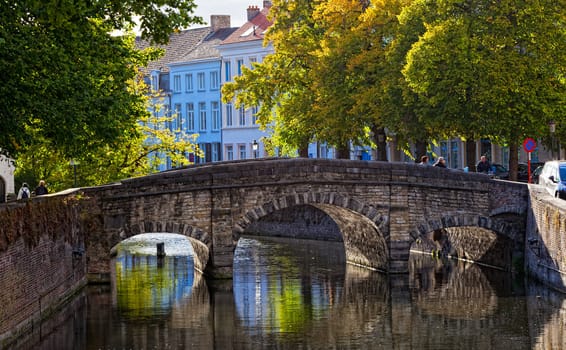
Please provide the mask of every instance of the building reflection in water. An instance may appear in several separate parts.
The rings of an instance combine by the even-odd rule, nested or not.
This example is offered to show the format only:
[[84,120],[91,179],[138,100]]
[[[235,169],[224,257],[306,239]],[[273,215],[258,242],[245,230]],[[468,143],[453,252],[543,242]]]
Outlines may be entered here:
[[[234,278],[228,286],[207,285],[203,277],[195,271],[190,254],[174,256],[166,249],[167,255],[160,263],[155,255],[140,255],[125,248],[113,261],[113,282],[111,286],[90,286],[43,330],[15,349],[36,348],[51,349],[59,343],[74,349],[151,349],[172,348],[265,349],[329,348],[384,349],[401,348],[422,349],[565,349],[566,306],[563,295],[522,279],[512,279],[508,273],[452,260],[444,261],[421,255],[411,256],[409,274],[388,276],[346,264],[343,244],[337,243],[270,238],[242,237],[235,252]],[[146,249],[145,242],[129,241],[132,247]],[[150,250],[154,251],[155,241],[150,241]]]

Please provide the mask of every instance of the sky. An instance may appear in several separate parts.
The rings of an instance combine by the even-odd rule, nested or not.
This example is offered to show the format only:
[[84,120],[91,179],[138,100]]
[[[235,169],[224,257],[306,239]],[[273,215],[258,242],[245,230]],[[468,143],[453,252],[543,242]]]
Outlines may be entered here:
[[231,19],[231,27],[238,27],[242,25],[246,22],[246,11],[249,5],[253,5],[262,8],[263,6],[263,0],[195,0],[197,7],[195,13],[195,15],[201,16],[208,24],[210,20],[210,15],[214,14],[217,15],[230,15]]

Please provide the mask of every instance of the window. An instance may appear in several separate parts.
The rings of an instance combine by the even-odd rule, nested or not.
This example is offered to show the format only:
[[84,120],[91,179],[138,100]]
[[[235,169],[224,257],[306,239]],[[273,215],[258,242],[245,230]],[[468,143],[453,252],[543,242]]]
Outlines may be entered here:
[[181,131],[183,130],[183,122],[182,113],[181,104],[175,104],[175,108],[176,124],[176,131],[180,132]]
[[173,76],[174,80],[174,82],[173,86],[174,92],[178,93],[181,92],[181,76],[177,74]]
[[218,71],[214,71],[210,72],[210,89],[213,90],[218,90],[219,88],[219,76]]
[[211,151],[212,161],[219,161],[220,147],[220,143],[212,143],[211,146],[212,146]]
[[217,101],[213,101],[212,103],[211,101],[211,110],[212,126],[212,130],[219,130],[220,128],[220,115],[219,104]]
[[195,128],[195,123],[194,104],[192,103],[188,103],[186,104],[187,122],[187,129],[191,131],[193,131]]
[[247,155],[246,154],[246,145],[239,145],[239,159],[246,159]]
[[151,87],[153,91],[157,91],[158,89],[158,76],[154,75],[152,75],[151,78]]
[[201,91],[205,90],[205,74],[203,73],[199,73],[197,74],[198,86],[198,90]]
[[459,142],[457,141],[451,141],[451,146],[449,166],[451,168],[457,168],[460,166],[459,163]]
[[185,77],[185,82],[186,92],[192,92],[193,90],[193,75],[191,74],[186,74]]
[[228,160],[232,160],[234,159],[233,146],[229,145],[227,145],[226,148],[226,159]]
[[228,127],[231,127],[233,124],[233,107],[231,103],[227,103],[226,106],[226,124],[224,124]]
[[230,61],[226,61],[224,62],[225,74],[225,81],[230,81],[231,79],[231,63]]
[[199,105],[199,113],[200,119],[199,117],[200,123],[200,127],[199,125],[200,130],[206,130],[207,128],[207,124],[206,107],[206,103],[204,102],[200,102]]
[[240,126],[244,126],[246,124],[245,117],[245,107],[242,105],[239,109],[239,124]]
[[173,131],[173,124],[170,118],[171,111],[170,106],[166,104],[163,109],[163,117],[167,117],[165,124],[167,129],[168,129],[171,131]]
[[201,164],[206,162],[205,160],[207,155],[206,150],[206,145],[208,144],[203,143],[199,143],[198,146],[199,148],[202,152],[202,156],[196,159],[198,164]]
[[240,75],[242,74],[242,68],[244,64],[244,63],[243,59],[239,59],[238,61],[237,59],[237,74]]
[[254,63],[258,62],[257,61],[257,58],[255,57],[249,57],[250,67],[250,69],[253,69]]
[[252,109],[252,124],[255,125],[257,124],[258,115],[257,117],[258,110],[258,107],[256,106],[255,105]]

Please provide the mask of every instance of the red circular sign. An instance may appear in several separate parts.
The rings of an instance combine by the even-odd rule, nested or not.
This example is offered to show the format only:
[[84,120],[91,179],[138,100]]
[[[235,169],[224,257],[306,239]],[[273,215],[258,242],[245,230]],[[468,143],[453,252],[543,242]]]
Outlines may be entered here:
[[536,148],[537,147],[536,142],[534,139],[530,138],[526,138],[523,143],[523,147],[525,151],[525,152],[529,153],[534,151]]

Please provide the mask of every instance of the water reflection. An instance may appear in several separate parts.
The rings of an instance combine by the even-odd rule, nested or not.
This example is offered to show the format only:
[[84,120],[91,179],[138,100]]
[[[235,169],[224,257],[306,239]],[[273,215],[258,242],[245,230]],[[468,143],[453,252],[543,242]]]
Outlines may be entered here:
[[522,279],[512,279],[507,273],[461,262],[435,260],[427,256],[413,256],[410,263],[411,274],[387,276],[345,264],[343,244],[271,238],[243,237],[235,253],[234,278],[228,288],[211,288],[193,267],[191,256],[167,256],[161,261],[155,256],[134,254],[126,248],[114,259],[114,282],[111,286],[89,286],[52,329],[36,336],[16,349],[266,349],[344,349],[553,349],[566,348],[565,339],[566,306],[564,296],[532,283],[524,284]]

